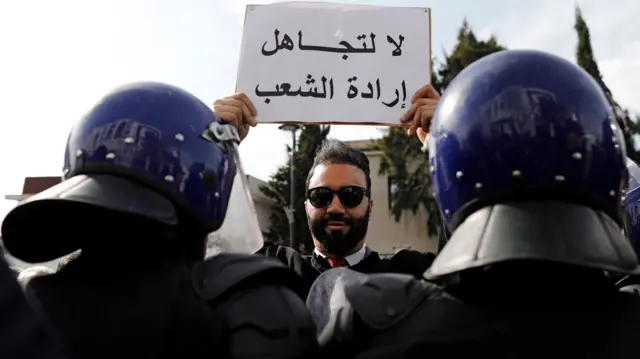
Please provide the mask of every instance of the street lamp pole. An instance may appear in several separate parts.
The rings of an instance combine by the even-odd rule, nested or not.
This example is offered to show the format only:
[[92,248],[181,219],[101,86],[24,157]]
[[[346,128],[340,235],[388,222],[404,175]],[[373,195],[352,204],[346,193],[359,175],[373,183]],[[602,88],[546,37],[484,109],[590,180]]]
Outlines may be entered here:
[[290,191],[289,208],[285,210],[289,224],[289,244],[294,250],[298,251],[298,242],[295,236],[295,202],[296,198],[295,177],[295,157],[297,141],[296,134],[300,127],[298,124],[284,124],[279,127],[280,130],[291,132],[292,138],[292,145],[290,155]]

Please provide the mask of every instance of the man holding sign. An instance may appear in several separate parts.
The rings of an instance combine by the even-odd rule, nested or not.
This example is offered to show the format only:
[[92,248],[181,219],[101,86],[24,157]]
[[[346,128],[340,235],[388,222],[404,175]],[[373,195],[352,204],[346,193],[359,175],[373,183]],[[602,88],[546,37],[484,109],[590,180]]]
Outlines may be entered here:
[[[429,9],[407,9],[319,4],[289,4],[248,7],[237,87],[242,92],[214,101],[214,111],[222,119],[235,125],[243,140],[251,128],[259,123],[292,122],[318,124],[329,123],[408,126],[408,136],[417,135],[421,142],[426,141],[430,121],[441,97],[429,83],[430,73],[424,70],[430,60]],[[347,266],[362,273],[393,272],[407,273],[421,278],[434,256],[406,250],[398,253],[390,260],[384,260],[364,244],[370,213],[373,203],[365,192],[370,191],[369,166],[365,153],[336,141],[323,147],[315,160],[313,170],[309,175],[307,193],[324,188],[336,192],[340,201],[334,200],[323,206],[308,200],[305,204],[315,247],[310,263],[291,248],[280,247],[267,251],[267,255],[278,257],[304,278],[309,287],[322,271],[338,266]],[[361,45],[357,48],[344,38],[347,30],[355,25],[373,30],[356,36]],[[366,189],[355,203],[350,203],[342,192],[350,188]],[[414,19],[413,25],[388,21],[391,15]],[[389,99],[383,85],[397,82],[400,86],[390,91],[392,95]],[[299,74],[304,80],[304,86],[293,85],[293,74]],[[344,225],[337,229],[324,222],[338,218]],[[376,44],[376,34],[387,33],[382,44]],[[376,78],[364,85],[357,77]],[[317,73],[321,68],[323,75],[317,76],[307,72]],[[326,45],[332,41],[337,42],[338,46]],[[264,39],[266,32],[274,35]],[[266,83],[276,83],[270,89]],[[303,30],[293,31],[296,26]],[[337,80],[344,76],[345,82]]]

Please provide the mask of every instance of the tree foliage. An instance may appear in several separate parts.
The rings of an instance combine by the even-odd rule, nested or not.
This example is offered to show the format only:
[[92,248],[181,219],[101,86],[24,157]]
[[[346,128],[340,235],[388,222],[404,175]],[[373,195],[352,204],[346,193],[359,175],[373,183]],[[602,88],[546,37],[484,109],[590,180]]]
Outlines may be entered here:
[[[383,155],[380,172],[389,176],[393,183],[393,194],[391,212],[398,222],[405,211],[415,213],[423,207],[429,215],[428,228],[430,235],[442,234],[441,227],[442,221],[439,210],[433,196],[426,158],[428,154],[423,152],[421,143],[416,139],[407,137],[405,128],[393,127],[385,130],[384,137],[374,143],[373,148],[381,150]],[[458,33],[457,42],[451,53],[443,55],[444,61],[436,65],[436,69],[432,68],[431,83],[439,93],[443,93],[454,78],[465,68],[475,61],[485,56],[506,49],[492,36],[485,40],[479,40],[465,19]],[[618,104],[604,81],[596,61],[593,49],[591,45],[589,29],[579,9],[577,7],[574,27],[579,38],[576,53],[577,63],[594,77],[605,92],[615,112],[616,118],[624,132],[628,156],[640,163],[640,152],[635,144],[640,137],[639,117],[633,120],[628,111]],[[311,167],[315,153],[329,133],[329,126],[305,125],[302,132],[296,157],[296,231],[303,249],[313,249],[304,209],[304,184],[307,174]],[[271,198],[281,207],[287,206],[289,202],[289,164],[279,168],[266,186],[261,188],[264,194]],[[285,242],[288,238],[288,220],[282,208],[278,208],[272,215],[270,231],[266,233],[267,239],[275,243]]]
[[452,80],[465,68],[477,60],[493,53],[507,49],[499,44],[496,38],[493,35],[486,40],[478,40],[468,22],[464,20],[463,24],[459,31],[457,39],[457,43],[452,53],[444,56],[445,62],[438,68],[436,81],[432,83],[440,93],[444,92]]
[[[409,211],[415,214],[420,208],[424,208],[429,215],[428,230],[430,235],[441,234],[442,219],[437,205],[433,196],[426,157],[429,154],[422,151],[422,144],[415,138],[409,138],[406,134],[406,128],[393,127],[385,131],[384,137],[375,143],[375,148],[381,150],[383,154],[381,166],[381,173],[389,175],[394,183],[394,193],[392,201],[391,211],[398,222],[404,212]],[[458,73],[475,61],[485,56],[505,49],[494,37],[484,40],[479,40],[476,36],[466,20],[459,31],[456,45],[451,53],[444,55],[444,61],[438,65],[435,72],[432,68],[431,83],[439,93],[443,92]]]
[[599,69],[591,43],[590,32],[579,8],[576,8],[575,21],[574,27],[577,33],[578,38],[578,42],[576,50],[576,57],[578,65],[580,66],[592,76],[601,87],[607,96],[609,102],[614,110],[617,122],[623,131],[628,156],[637,162],[640,160],[640,153],[637,148],[635,139],[640,133],[640,127],[638,124],[638,118],[632,121],[629,111],[621,107],[615,100],[611,91],[605,83],[602,75]]
[[[316,125],[303,125],[295,151],[295,196],[294,200],[295,216],[295,234],[301,252],[306,253],[311,251],[313,247],[304,207],[305,195],[305,183],[307,175],[311,169],[315,154],[330,131],[330,126]],[[290,161],[278,168],[266,185],[261,186],[260,190],[277,204],[270,218],[271,223],[269,230],[265,235],[266,240],[275,244],[289,244],[289,223],[284,208],[289,206],[290,200]],[[287,151],[291,154],[291,148],[287,145]]]

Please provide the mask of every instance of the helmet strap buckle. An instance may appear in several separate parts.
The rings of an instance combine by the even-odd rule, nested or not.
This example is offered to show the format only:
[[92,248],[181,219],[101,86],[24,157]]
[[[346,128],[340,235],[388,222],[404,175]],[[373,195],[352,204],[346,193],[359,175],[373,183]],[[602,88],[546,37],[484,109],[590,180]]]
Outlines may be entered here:
[[236,128],[231,124],[227,124],[214,121],[208,127],[202,134],[201,136],[211,142],[217,143],[226,142],[233,142],[236,144],[240,144],[240,138]]

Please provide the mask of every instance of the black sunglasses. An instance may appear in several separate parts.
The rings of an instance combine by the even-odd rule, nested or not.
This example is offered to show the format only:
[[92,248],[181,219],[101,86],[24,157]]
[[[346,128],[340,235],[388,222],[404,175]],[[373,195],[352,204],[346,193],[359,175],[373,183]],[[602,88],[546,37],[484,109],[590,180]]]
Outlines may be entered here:
[[306,196],[312,206],[316,208],[327,208],[332,202],[335,195],[337,195],[342,205],[346,208],[354,208],[361,204],[365,195],[369,197],[370,195],[368,190],[364,188],[356,186],[346,186],[337,190],[333,190],[327,187],[317,187],[308,190]]

